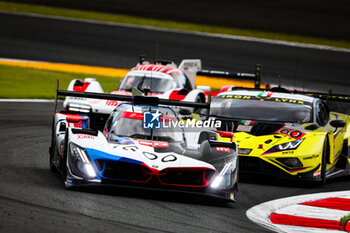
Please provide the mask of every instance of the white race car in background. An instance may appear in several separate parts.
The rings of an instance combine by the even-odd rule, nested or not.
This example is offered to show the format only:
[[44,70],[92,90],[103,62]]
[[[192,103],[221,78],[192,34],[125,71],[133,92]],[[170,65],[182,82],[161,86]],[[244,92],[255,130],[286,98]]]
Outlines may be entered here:
[[[198,89],[194,89],[196,72],[201,69],[201,61],[197,59],[190,59],[186,60],[183,60],[178,67],[172,62],[159,61],[152,64],[146,61],[142,61],[135,67],[131,69],[121,81],[117,89],[111,92],[110,94],[132,96],[132,89],[136,89],[149,96],[157,96],[162,99],[178,100],[192,102],[205,102],[205,91],[209,91],[211,87],[202,86]],[[122,101],[118,101],[94,99],[75,97],[67,97],[64,102],[64,108],[69,111],[87,113],[110,114]],[[77,79],[72,80],[68,87],[68,91],[85,92],[104,93],[103,89],[98,81],[92,78],[86,78],[84,81]]]

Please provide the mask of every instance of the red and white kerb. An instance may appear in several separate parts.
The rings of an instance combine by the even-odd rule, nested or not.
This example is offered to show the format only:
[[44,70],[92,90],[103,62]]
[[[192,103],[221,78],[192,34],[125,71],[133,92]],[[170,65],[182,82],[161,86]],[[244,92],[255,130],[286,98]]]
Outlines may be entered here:
[[276,224],[291,226],[298,226],[302,227],[324,229],[331,230],[344,231],[345,229],[350,233],[350,224],[342,224],[340,221],[341,218],[350,214],[350,199],[346,198],[341,198],[336,197],[332,198],[327,198],[319,200],[308,202],[304,202],[294,205],[283,208],[275,212],[270,215],[270,219],[271,223]]
[[[350,222],[346,217],[350,215],[350,191],[342,191],[338,192],[321,193],[297,196],[270,201],[253,207],[247,211],[247,217],[254,222],[260,225],[276,232],[295,233],[310,232],[315,233],[350,232]],[[348,221],[340,221],[343,218]]]

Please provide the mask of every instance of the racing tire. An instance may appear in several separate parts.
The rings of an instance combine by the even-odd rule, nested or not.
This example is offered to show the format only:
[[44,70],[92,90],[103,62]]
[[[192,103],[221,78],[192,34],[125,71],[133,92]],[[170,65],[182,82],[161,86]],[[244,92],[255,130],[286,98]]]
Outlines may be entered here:
[[205,97],[202,95],[200,94],[196,96],[196,98],[195,102],[198,103],[205,103]]
[[62,173],[63,183],[66,189],[71,189],[71,187],[67,186],[67,161],[68,145],[68,140],[69,136],[68,134],[68,130],[66,130],[66,134],[64,145],[64,150],[62,162],[62,169],[61,167]]
[[49,160],[49,164],[50,172],[53,173],[57,173],[57,168],[54,166],[53,161],[55,152],[56,153],[58,153],[57,148],[55,144],[56,144],[56,140],[54,138],[54,121],[53,119],[52,126],[51,145],[49,149],[49,155],[50,153]]
[[328,147],[328,142],[327,137],[324,142],[324,144],[322,154],[321,171],[321,177],[320,184],[322,185],[326,183],[326,175],[327,161],[327,157],[329,152]]
[[58,152],[57,148],[55,144],[54,143],[51,147],[50,156],[49,162],[50,172],[53,173],[57,173],[58,171],[54,164],[53,163],[54,155],[57,155],[58,153]]
[[[195,102],[198,103],[205,103],[205,96],[200,94],[196,96]],[[194,111],[192,112],[196,113],[200,111],[202,109],[198,108],[194,108]]]

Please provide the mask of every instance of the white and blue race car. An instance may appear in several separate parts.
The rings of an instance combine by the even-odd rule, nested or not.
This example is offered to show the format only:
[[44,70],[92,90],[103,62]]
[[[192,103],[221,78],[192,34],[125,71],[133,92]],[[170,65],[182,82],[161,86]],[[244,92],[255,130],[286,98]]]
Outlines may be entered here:
[[[188,148],[183,128],[177,126],[178,119],[175,112],[167,106],[157,104],[158,97],[133,96],[131,103],[122,103],[110,114],[103,131],[89,129],[90,120],[88,116],[80,113],[68,112],[55,113],[53,123],[52,141],[50,149],[50,167],[52,171],[57,171],[62,175],[66,189],[77,186],[106,185],[127,186],[205,194],[229,200],[234,200],[235,194],[238,190],[238,171],[237,148],[235,143],[218,141],[218,133],[206,131],[200,133],[197,148]],[[119,96],[113,95],[114,100]],[[99,98],[96,93],[94,98]],[[88,95],[81,92],[80,95]],[[104,99],[110,96],[103,96]]]

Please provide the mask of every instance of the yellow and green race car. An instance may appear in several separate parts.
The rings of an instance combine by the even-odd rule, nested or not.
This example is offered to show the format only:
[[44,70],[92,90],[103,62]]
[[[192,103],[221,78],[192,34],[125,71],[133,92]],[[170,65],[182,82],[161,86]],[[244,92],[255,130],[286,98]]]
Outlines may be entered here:
[[[324,182],[328,178],[350,174],[350,168],[349,138],[350,134],[350,115],[329,111],[326,103],[318,98],[300,94],[254,90],[247,89],[224,92],[214,97],[210,105],[210,117],[222,120],[222,126],[217,130],[233,132],[232,140],[238,144],[239,150],[239,164],[240,174],[251,173],[261,173],[291,179],[307,180]],[[226,136],[219,140],[227,140]]]

